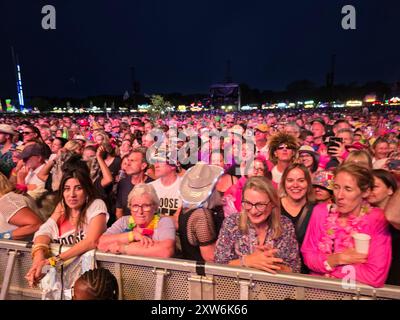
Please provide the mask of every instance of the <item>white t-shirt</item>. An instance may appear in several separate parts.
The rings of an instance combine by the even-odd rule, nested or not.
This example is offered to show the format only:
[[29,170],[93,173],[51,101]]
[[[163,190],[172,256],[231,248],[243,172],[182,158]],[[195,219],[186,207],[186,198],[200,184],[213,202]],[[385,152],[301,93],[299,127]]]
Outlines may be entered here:
[[256,146],[256,151],[255,156],[261,156],[265,157],[266,160],[270,159],[269,158],[269,147],[267,143],[265,146],[260,149],[259,150]]
[[84,239],[86,235],[87,229],[92,219],[100,214],[106,213],[106,221],[108,221],[109,217],[106,206],[103,200],[99,199],[95,199],[92,203],[87,210],[86,215],[86,220],[82,230],[79,230],[76,235],[76,241],[74,241],[75,229],[67,220],[60,225],[61,221],[56,222],[51,217],[44,223],[34,235],[34,239],[38,236],[45,235],[51,238],[53,242],[69,245],[72,245]]
[[280,184],[283,173],[283,172],[278,171],[277,166],[274,166],[271,171],[272,177],[272,181],[279,185]]
[[176,181],[170,186],[165,186],[161,183],[161,179],[158,179],[150,183],[155,189],[160,200],[160,204],[158,213],[167,216],[173,216],[176,212],[182,205],[182,200],[179,191],[181,181],[181,177],[177,177]]
[[13,192],[9,192],[0,198],[0,233],[16,230],[17,226],[9,224],[9,220],[20,210],[28,206],[23,195],[17,194]]
[[28,174],[25,179],[25,184],[27,185],[29,184],[38,186],[36,187],[38,188],[44,188],[45,186],[45,182],[39,179],[37,175],[44,166],[46,164],[43,164],[34,170],[30,170],[28,173]]

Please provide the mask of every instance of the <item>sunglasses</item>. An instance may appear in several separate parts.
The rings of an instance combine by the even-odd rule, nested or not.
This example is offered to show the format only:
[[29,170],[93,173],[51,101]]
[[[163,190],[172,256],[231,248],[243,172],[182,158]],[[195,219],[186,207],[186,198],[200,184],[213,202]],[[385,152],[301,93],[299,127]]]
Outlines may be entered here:
[[283,149],[290,150],[294,150],[295,148],[285,145],[281,145],[283,146],[280,146],[276,149],[279,150],[285,150]]
[[25,131],[21,133],[24,135],[26,135],[34,133],[35,132],[31,132]]

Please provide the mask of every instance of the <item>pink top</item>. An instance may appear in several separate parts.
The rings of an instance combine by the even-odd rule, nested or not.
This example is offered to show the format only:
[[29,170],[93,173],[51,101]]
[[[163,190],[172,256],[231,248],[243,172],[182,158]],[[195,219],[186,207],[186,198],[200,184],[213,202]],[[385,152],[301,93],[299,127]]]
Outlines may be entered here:
[[[382,210],[378,208],[370,208],[369,212],[360,218],[354,219],[344,228],[337,225],[333,228],[334,223],[329,221],[336,221],[328,218],[328,206],[325,204],[319,204],[314,209],[309,223],[301,250],[305,264],[316,274],[339,278],[349,277],[350,275],[348,266],[343,265],[337,266],[330,271],[327,270],[325,263],[329,254],[332,250],[326,247],[330,245],[329,238],[333,238],[333,253],[343,252],[345,249],[354,247],[354,240],[348,235],[354,232],[365,233],[371,236],[368,258],[366,263],[360,264],[352,264],[355,272],[355,280],[375,287],[379,287],[383,286],[387,278],[391,262],[392,249],[391,244],[391,237],[389,232],[388,225]],[[330,231],[334,228],[334,232]]]
[[[237,183],[233,185],[226,190],[224,194],[224,197],[232,196],[234,200],[234,204],[237,211],[238,212],[242,211],[241,210],[242,202],[242,195],[243,189],[247,181],[247,177],[241,177],[237,182]],[[273,181],[271,181],[275,189],[278,189],[278,185]]]

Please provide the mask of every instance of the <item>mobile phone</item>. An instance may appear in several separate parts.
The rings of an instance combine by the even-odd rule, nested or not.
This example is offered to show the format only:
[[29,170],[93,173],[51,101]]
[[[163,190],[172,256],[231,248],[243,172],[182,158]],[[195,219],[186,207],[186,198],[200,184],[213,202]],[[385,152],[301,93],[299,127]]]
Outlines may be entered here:
[[388,162],[388,166],[389,170],[393,170],[396,171],[400,170],[400,160],[397,160],[393,159]]
[[332,151],[332,147],[340,147],[340,144],[338,143],[343,143],[343,139],[338,137],[331,136],[327,144],[327,150],[328,154],[332,154],[336,152],[333,149]]

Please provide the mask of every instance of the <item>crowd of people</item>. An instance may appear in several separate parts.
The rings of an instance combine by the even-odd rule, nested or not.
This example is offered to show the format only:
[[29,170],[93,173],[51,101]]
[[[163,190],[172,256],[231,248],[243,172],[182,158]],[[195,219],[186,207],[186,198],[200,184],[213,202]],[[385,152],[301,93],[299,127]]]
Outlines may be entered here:
[[[262,112],[226,114],[209,112],[198,115],[186,114],[154,119],[146,115],[118,115],[3,117],[0,121],[0,239],[33,240],[32,266],[26,276],[31,286],[36,286],[45,274],[44,267],[50,265],[56,269],[94,249],[117,254],[136,255],[166,258],[172,257],[260,269],[270,273],[291,272],[342,278],[348,275],[348,267],[353,266],[356,281],[377,287],[387,284],[400,285],[400,189],[400,114],[396,109],[374,112],[365,110],[330,111]],[[353,236],[359,232],[370,236],[369,251],[361,253],[356,250]],[[51,242],[70,246],[56,254],[51,251]]]

